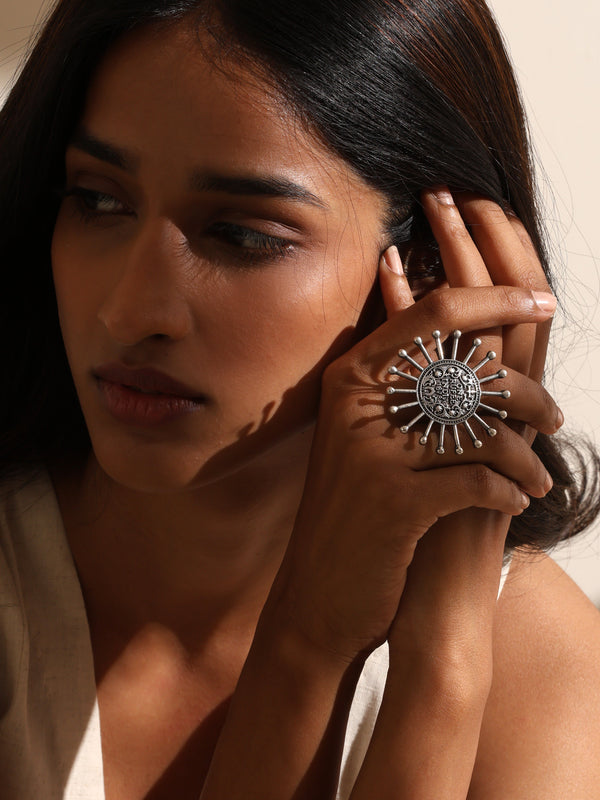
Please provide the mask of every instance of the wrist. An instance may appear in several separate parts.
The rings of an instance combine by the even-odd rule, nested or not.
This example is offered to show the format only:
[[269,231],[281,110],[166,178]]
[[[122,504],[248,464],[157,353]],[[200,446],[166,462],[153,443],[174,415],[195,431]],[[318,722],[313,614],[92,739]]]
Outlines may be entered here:
[[286,602],[267,602],[259,620],[249,657],[257,661],[267,660],[272,663],[277,663],[280,670],[295,676],[296,680],[305,681],[309,684],[316,681],[326,684],[337,685],[355,675],[357,681],[369,652],[359,652],[355,654],[337,647],[324,636],[317,635],[310,625],[301,622]]
[[427,709],[432,718],[438,715],[449,723],[453,720],[457,723],[464,724],[469,720],[479,725],[490,692],[492,679],[492,655],[490,650],[468,647],[453,646],[441,646],[428,652],[406,649],[401,652],[390,647],[390,665],[386,687],[386,694],[392,707],[422,707]]

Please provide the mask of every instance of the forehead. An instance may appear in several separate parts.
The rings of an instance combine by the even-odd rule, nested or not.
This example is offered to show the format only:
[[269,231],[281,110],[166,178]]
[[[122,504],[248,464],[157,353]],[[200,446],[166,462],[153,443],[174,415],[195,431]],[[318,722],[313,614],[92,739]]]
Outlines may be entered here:
[[223,172],[282,174],[329,198],[351,197],[353,203],[368,203],[381,218],[385,203],[378,193],[370,187],[338,156],[330,151],[301,121],[299,115],[272,85],[255,70],[217,51],[217,44],[204,32],[181,23],[171,27],[153,26],[128,34],[109,52],[97,71],[89,89],[83,117],[85,129],[138,155],[141,161],[173,177],[191,167]]

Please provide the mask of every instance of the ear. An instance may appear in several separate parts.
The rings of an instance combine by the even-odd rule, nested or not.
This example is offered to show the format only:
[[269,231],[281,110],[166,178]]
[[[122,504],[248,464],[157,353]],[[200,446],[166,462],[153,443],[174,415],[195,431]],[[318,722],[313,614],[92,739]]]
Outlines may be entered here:
[[400,256],[396,246],[391,246],[385,250],[380,259],[379,270],[379,278],[382,296],[388,318],[393,314],[410,306],[414,303],[413,295],[404,271]]
[[399,248],[400,255],[413,297],[417,301],[431,290],[445,286],[446,278],[444,270],[436,243],[410,241]]

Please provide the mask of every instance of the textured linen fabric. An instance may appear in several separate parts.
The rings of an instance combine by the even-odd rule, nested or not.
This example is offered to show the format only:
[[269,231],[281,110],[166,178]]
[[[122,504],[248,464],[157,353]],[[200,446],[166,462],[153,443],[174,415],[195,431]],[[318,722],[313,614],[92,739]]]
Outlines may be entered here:
[[16,492],[5,486],[1,488],[0,518],[0,796],[5,800],[104,800],[102,760],[93,661],[86,614],[78,578],[67,542],[53,487],[46,473],[40,472]]
[[[4,800],[105,800],[100,728],[92,652],[86,612],[76,569],[69,549],[53,487],[47,473],[42,470],[18,487],[4,486],[0,492],[0,797]],[[346,733],[337,800],[347,800],[366,752],[381,702],[388,666],[387,644],[382,646],[368,657],[355,691]]]

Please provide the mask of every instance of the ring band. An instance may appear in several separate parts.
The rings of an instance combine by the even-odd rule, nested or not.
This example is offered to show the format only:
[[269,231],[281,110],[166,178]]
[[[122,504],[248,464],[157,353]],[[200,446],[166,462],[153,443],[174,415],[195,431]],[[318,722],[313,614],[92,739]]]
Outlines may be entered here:
[[420,336],[413,340],[427,361],[427,366],[423,367],[402,348],[397,354],[421,373],[416,377],[393,366],[388,369],[389,374],[408,379],[417,385],[413,388],[388,387],[387,395],[416,395],[413,401],[389,407],[390,413],[395,414],[406,409],[419,407],[420,411],[411,421],[400,428],[402,433],[406,433],[425,416],[429,421],[426,431],[419,441],[425,447],[435,422],[440,426],[438,446],[436,452],[441,455],[445,453],[444,443],[446,428],[452,428],[456,454],[464,454],[458,431],[458,425],[464,425],[476,449],[482,447],[483,443],[476,435],[468,421],[474,418],[492,438],[498,432],[486,423],[477,412],[495,416],[503,420],[507,418],[507,412],[484,404],[481,400],[482,396],[494,396],[510,399],[510,391],[483,391],[482,385],[493,380],[506,378],[508,372],[503,369],[480,380],[477,374],[482,367],[496,358],[496,354],[491,350],[476,366],[469,366],[468,362],[482,343],[480,339],[474,339],[470,350],[463,361],[457,359],[458,344],[462,334],[456,329],[452,334],[453,341],[451,357],[445,358],[439,330],[432,333],[435,344],[437,361],[429,354]]

